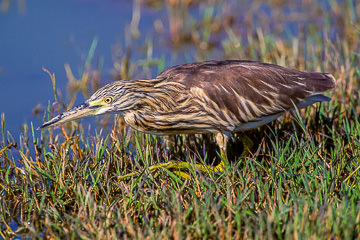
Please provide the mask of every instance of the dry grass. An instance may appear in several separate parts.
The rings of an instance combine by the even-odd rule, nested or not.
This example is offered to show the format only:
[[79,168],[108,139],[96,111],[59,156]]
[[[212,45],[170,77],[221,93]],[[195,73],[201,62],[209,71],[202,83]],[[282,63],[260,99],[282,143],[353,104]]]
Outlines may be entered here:
[[[167,149],[162,138],[131,131],[124,126],[122,119],[116,117],[113,122],[104,117],[94,134],[83,124],[74,122],[56,129],[43,130],[38,137],[30,124],[21,136],[14,137],[6,131],[5,113],[1,115],[0,170],[0,225],[2,237],[94,239],[137,238],[157,239],[162,238],[185,239],[263,239],[301,239],[312,238],[353,239],[360,238],[360,144],[359,103],[360,4],[353,0],[337,1],[321,4],[305,0],[295,1],[301,6],[300,10],[286,1],[273,0],[266,4],[257,1],[242,6],[249,8],[238,14],[239,6],[201,1],[169,1],[167,7],[160,1],[146,1],[149,6],[163,7],[170,15],[160,23],[165,30],[159,34],[175,47],[179,44],[190,50],[190,60],[201,60],[210,58],[251,59],[280,64],[310,71],[325,71],[333,73],[337,80],[337,89],[331,93],[332,99],[329,103],[314,106],[299,113],[289,114],[268,126],[249,132],[256,144],[250,155],[242,160],[234,156],[222,175],[197,173],[194,169],[189,173],[193,178],[186,181],[165,170],[156,178],[145,169],[152,164],[176,158],[188,161],[211,161],[216,154],[206,136],[200,137],[178,136],[170,141],[172,151]],[[154,65],[159,71],[169,66],[167,57],[155,59],[149,53],[158,49],[155,43],[145,45],[144,60],[134,62],[130,52],[138,50],[130,47],[114,64],[113,78],[147,76]],[[88,65],[78,80],[71,72],[70,66],[66,66],[69,80],[68,95],[80,92],[85,96],[98,87],[99,72]],[[54,85],[55,102],[48,107],[48,116],[69,106],[56,88],[55,76],[49,73]],[[129,172],[144,170],[144,174],[127,181],[118,181],[117,177]],[[234,142],[236,149],[242,143]],[[199,9],[196,15],[193,9]]]

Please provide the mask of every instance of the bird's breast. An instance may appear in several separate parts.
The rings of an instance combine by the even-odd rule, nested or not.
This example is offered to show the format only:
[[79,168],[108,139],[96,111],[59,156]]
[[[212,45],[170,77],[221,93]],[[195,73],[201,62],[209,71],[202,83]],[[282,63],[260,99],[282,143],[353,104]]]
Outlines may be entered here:
[[124,115],[124,119],[126,123],[127,124],[133,128],[139,130],[137,126],[138,126],[137,122],[138,122],[137,116],[136,116],[135,112],[131,111],[132,112],[128,112]]
[[124,119],[127,125],[138,131],[153,134],[161,135],[165,134],[161,131],[162,130],[157,128],[157,125],[154,120],[155,120],[152,113],[148,112],[138,111],[129,111],[131,112],[127,112],[124,116]]

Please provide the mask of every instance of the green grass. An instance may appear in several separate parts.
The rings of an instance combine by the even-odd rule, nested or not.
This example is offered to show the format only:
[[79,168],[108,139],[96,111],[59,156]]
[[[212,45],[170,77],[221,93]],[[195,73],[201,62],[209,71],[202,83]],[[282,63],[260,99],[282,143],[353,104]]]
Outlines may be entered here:
[[[337,89],[330,93],[332,100],[283,117],[267,126],[248,132],[255,144],[250,155],[244,158],[232,157],[223,174],[189,172],[191,179],[185,180],[166,170],[156,177],[147,171],[147,167],[160,162],[176,159],[192,162],[199,161],[211,162],[217,154],[212,141],[205,141],[209,136],[178,136],[170,139],[168,149],[163,138],[132,131],[125,127],[122,118],[116,118],[112,124],[105,117],[97,127],[97,134],[90,134],[82,124],[72,123],[62,126],[60,130],[46,129],[35,135],[34,125],[25,125],[23,136],[12,136],[6,129],[5,113],[1,114],[0,173],[0,236],[4,238],[20,237],[31,238],[114,239],[118,238],[179,239],[237,239],[242,238],[249,239],[360,239],[360,121],[359,78],[360,30],[359,3],[349,0],[344,2],[330,1],[330,10],[317,15],[308,15],[314,18],[319,17],[324,20],[321,24],[308,24],[303,34],[281,37],[271,33],[265,19],[261,18],[258,26],[253,22],[247,24],[248,36],[240,35],[236,25],[225,25],[220,20],[230,16],[211,5],[199,7],[200,19],[193,17],[185,18],[180,36],[171,36],[169,40],[180,39],[192,30],[197,31],[189,45],[196,50],[192,59],[203,60],[221,52],[221,58],[232,58],[253,59],[290,66],[309,71],[325,71],[333,73],[337,80]],[[139,60],[142,68],[134,70],[136,64],[127,51],[122,58],[122,68],[113,70],[114,75],[131,76],[143,70],[148,75],[149,66],[169,67],[166,57],[155,59],[151,55],[157,44],[146,44],[147,50],[143,60]],[[79,80],[70,74],[69,84],[76,84],[79,92],[89,91],[88,86],[97,80],[90,70],[92,47],[84,69]],[[54,75],[50,74],[54,87],[55,98],[59,104],[48,108],[48,112],[61,111],[66,104],[57,94]],[[125,181],[119,181],[118,177],[133,171],[144,171],[142,175]],[[171,10],[168,6],[169,14],[176,10],[187,14],[177,13],[176,17],[192,14],[188,5]],[[248,17],[252,20],[261,9],[254,3]],[[304,9],[320,9],[321,5],[309,6],[304,3]],[[213,50],[204,51],[200,46],[213,46]],[[330,31],[336,31],[337,37],[330,37]],[[235,140],[233,149],[242,145]],[[280,21],[274,28],[286,24]],[[222,25],[222,31],[216,29],[217,25]],[[208,45],[200,44],[205,40]],[[280,8],[274,3],[274,9]]]

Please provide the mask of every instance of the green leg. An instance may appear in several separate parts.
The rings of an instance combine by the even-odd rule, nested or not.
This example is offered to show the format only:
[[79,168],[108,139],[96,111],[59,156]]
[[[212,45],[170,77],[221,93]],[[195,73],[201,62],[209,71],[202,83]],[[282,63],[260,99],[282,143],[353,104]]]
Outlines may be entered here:
[[[190,179],[190,176],[182,171],[183,170],[188,170],[192,168],[192,163],[187,162],[175,161],[168,161],[168,162],[157,164],[149,167],[148,169],[150,172],[154,172],[160,169],[164,168],[170,170],[180,170],[178,171],[172,171],[177,174],[181,177],[185,179]],[[218,165],[214,166],[209,166],[202,164],[195,164],[196,171],[197,170],[203,172],[213,171],[216,172],[222,172],[224,168],[224,161],[222,160]],[[131,173],[119,177],[119,180],[121,180],[138,175],[140,173]]]
[[[214,166],[209,166],[202,164],[195,164],[195,167],[197,171],[206,172],[211,171],[219,173],[223,172],[223,171],[225,167],[225,161],[227,161],[226,148],[228,138],[227,136],[222,134],[223,133],[217,133],[216,136],[216,140],[220,148],[221,161],[218,165]],[[157,164],[149,167],[149,172],[154,172],[160,169],[164,168],[169,170],[171,169],[180,170],[178,171],[174,172],[176,173],[181,177],[185,179],[189,179],[191,177],[190,176],[182,171],[181,170],[188,170],[192,168],[192,163],[187,162],[175,161],[168,161],[168,162]],[[119,177],[119,180],[121,180],[138,175],[140,173],[131,173]]]

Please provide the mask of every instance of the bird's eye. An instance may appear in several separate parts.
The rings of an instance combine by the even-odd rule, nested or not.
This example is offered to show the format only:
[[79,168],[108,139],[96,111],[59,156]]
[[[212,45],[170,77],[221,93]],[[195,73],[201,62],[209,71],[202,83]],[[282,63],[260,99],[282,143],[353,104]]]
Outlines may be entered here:
[[110,104],[113,100],[113,98],[111,97],[106,97],[104,100],[104,101],[106,104]]

